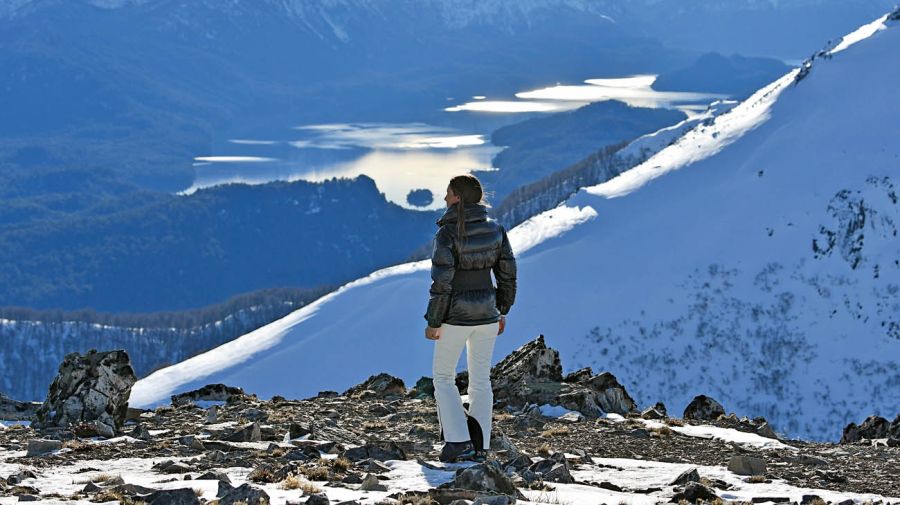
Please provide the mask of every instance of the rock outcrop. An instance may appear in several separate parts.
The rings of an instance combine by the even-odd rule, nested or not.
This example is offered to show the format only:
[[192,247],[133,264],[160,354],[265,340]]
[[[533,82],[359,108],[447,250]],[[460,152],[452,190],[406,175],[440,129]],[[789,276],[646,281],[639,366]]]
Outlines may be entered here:
[[240,397],[246,395],[241,388],[228,386],[223,384],[210,384],[195,390],[171,396],[172,405],[179,406],[204,401],[227,401],[231,398],[236,396]]
[[403,380],[385,373],[381,373],[370,377],[365,381],[347,390],[343,395],[356,398],[377,397],[387,397],[394,396],[398,397],[406,395],[407,391]]
[[879,416],[871,416],[865,419],[863,423],[858,426],[854,423],[849,424],[844,428],[840,444],[856,443],[864,439],[868,440],[886,438],[896,438],[900,439],[900,416],[899,414],[892,424],[884,418]]
[[589,368],[583,369],[564,377],[558,351],[546,346],[544,336],[540,336],[534,340],[525,344],[496,365],[491,372],[495,402],[513,406],[524,406],[528,404],[548,405],[558,405],[594,418],[609,413],[627,414],[636,410],[636,404],[624,388],[611,373],[605,372],[595,376]]
[[59,373],[50,386],[47,399],[36,412],[35,427],[44,429],[59,428],[67,429],[79,425],[88,432],[92,429],[103,436],[113,436],[125,421],[131,388],[137,379],[131,366],[129,358],[125,351],[118,350],[106,352],[91,351],[84,355],[73,353],[66,356],[59,368]]
[[724,407],[717,401],[705,395],[698,395],[693,399],[685,409],[682,417],[686,419],[705,420],[714,420],[721,416],[725,415]]
[[17,401],[9,398],[0,393],[0,420],[30,420],[34,417],[37,410],[41,404],[36,402],[27,402]]

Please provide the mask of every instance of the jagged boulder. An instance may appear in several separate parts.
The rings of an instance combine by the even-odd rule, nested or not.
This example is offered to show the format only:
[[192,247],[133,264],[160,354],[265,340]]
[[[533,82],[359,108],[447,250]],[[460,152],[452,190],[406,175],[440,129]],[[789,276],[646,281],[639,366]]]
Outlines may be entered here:
[[421,377],[416,383],[413,389],[409,391],[410,396],[417,398],[433,398],[434,394],[434,389],[433,378],[429,377]]
[[[636,411],[636,405],[633,399],[627,392],[624,387],[619,383],[614,375],[608,372],[605,372],[600,374],[578,382],[577,385],[585,386],[588,390],[593,392],[593,395],[588,394],[583,397],[604,412],[618,413],[623,415],[632,412]],[[584,407],[578,410],[584,413]]]
[[240,503],[247,505],[268,505],[270,501],[270,496],[263,490],[246,483],[229,491],[219,499],[219,505],[234,505]]
[[99,433],[113,433],[119,429],[125,421],[131,388],[137,379],[131,366],[129,357],[123,349],[101,353],[93,350],[82,356],[78,353],[71,353],[65,357],[59,368],[59,373],[50,386],[47,399],[35,413],[35,427],[39,429],[60,428],[67,428],[72,425],[85,424],[94,425]]
[[241,388],[228,386],[223,384],[209,384],[198,389],[183,393],[171,396],[171,402],[173,406],[180,406],[203,401],[227,401],[232,397],[242,397],[246,395]]
[[[888,438],[893,426],[886,419],[879,416],[869,416],[862,424],[858,426],[854,423],[849,424],[844,428],[840,444],[854,443],[864,439],[870,439]],[[892,423],[895,425],[899,425],[900,416]],[[900,425],[895,429],[900,432]]]
[[703,421],[715,420],[720,416],[724,416],[725,412],[724,407],[717,401],[705,395],[698,395],[693,399],[685,409],[683,415],[683,419],[705,420]]
[[571,474],[568,463],[563,453],[556,453],[549,457],[530,465],[529,470],[540,475],[544,481],[562,483],[574,483],[574,479]]
[[458,472],[453,480],[439,486],[438,489],[459,489],[506,496],[517,499],[524,499],[524,497],[509,477],[503,470],[498,462],[494,460],[489,460],[484,463],[473,465]]
[[178,489],[162,490],[156,491],[148,495],[140,497],[142,502],[152,505],[198,505],[201,503],[192,488],[180,488]]
[[11,399],[0,393],[0,420],[7,420],[11,421],[20,420],[29,420],[33,419],[37,410],[41,404],[36,402],[24,402]]
[[578,411],[588,417],[597,417],[609,412],[624,414],[635,411],[635,402],[613,375],[607,372],[592,376],[591,369],[583,369],[564,377],[558,351],[546,346],[543,334],[513,352],[494,367],[491,373],[495,401],[515,406],[552,404]]
[[365,381],[347,390],[344,395],[350,397],[359,397],[365,395],[370,395],[379,397],[396,396],[403,396],[407,393],[405,385],[402,379],[390,375],[386,373],[382,373],[370,377]]
[[733,455],[729,461],[728,466],[728,470],[739,475],[765,475],[766,471],[766,463],[764,459],[756,457],[743,455]]
[[405,452],[398,444],[392,441],[373,441],[361,446],[348,449],[340,455],[354,462],[371,458],[378,461],[397,460],[403,460],[407,459]]
[[685,500],[690,503],[697,503],[701,501],[715,501],[718,497],[713,490],[698,482],[689,482],[682,491],[675,493],[669,502],[678,503],[682,500]]

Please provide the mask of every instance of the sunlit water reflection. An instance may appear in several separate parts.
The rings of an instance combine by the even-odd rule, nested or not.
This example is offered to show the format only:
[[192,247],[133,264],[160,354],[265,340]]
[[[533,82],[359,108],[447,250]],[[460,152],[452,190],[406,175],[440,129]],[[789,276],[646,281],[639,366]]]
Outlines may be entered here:
[[[468,131],[419,123],[337,123],[295,126],[290,140],[236,139],[229,140],[229,153],[195,157],[196,178],[193,186],[182,193],[189,194],[200,188],[234,182],[260,184],[276,180],[304,180],[316,182],[338,177],[355,177],[363,173],[372,178],[388,200],[407,208],[435,210],[442,207],[447,183],[452,176],[479,170],[491,170],[491,160],[502,148],[490,145],[487,140],[488,131]],[[513,97],[490,98],[484,95],[473,96],[471,101],[444,108],[449,113],[480,113],[493,116],[529,113],[547,113],[574,109],[593,102],[615,99],[636,107],[677,108],[691,115],[703,110],[710,102],[727,96],[707,93],[663,92],[651,89],[656,75],[636,75],[619,78],[587,79],[583,85],[559,85],[517,93]],[[430,205],[417,207],[406,200],[410,192],[419,189],[431,190],[434,198]]]

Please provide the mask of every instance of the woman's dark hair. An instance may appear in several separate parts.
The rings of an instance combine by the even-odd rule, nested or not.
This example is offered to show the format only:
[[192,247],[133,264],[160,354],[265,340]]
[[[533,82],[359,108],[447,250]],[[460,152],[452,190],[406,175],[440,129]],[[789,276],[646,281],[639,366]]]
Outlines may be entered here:
[[470,174],[465,174],[453,177],[450,181],[449,185],[454,194],[460,198],[457,204],[457,233],[460,243],[460,251],[465,239],[465,215],[464,211],[466,203],[481,203],[487,207],[491,207],[486,200],[482,185],[478,178]]

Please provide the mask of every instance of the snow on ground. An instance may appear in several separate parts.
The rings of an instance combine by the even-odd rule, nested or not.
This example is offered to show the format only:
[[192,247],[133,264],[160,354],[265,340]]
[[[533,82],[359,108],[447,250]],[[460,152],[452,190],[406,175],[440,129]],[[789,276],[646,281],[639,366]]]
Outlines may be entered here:
[[[799,449],[775,439],[764,437],[754,433],[750,433],[730,428],[726,428],[709,425],[691,425],[687,424],[683,426],[671,425],[655,420],[636,418],[635,420],[641,422],[649,429],[666,427],[683,435],[700,438],[713,439],[742,445],[757,449],[769,450],[782,449],[795,451]],[[625,418],[619,414],[611,413],[606,415],[606,418],[615,422],[624,422]]]
[[855,44],[872,36],[875,32],[887,28],[886,23],[888,16],[887,14],[871,23],[864,25],[855,31],[843,37],[840,43],[828,52],[831,56],[850,47]]
[[[746,483],[745,477],[734,474],[723,467],[682,464],[618,458],[593,458],[594,465],[573,465],[572,476],[579,482],[609,482],[626,490],[618,492],[582,484],[552,484],[554,491],[538,491],[522,489],[528,500],[520,503],[607,503],[650,504],[668,500],[672,493],[669,483],[685,470],[696,468],[702,477],[722,480],[732,485],[732,489],[718,492],[723,499],[749,501],[755,497],[787,497],[798,503],[803,495],[814,494],[835,503],[850,499],[860,502],[868,500],[896,501],[900,499],[870,494],[842,493],[816,489],[795,487],[777,479],[769,483]],[[128,483],[159,489],[192,488],[204,498],[214,499],[217,489],[217,480],[177,480],[166,482],[172,476],[155,473],[151,466],[166,459],[189,462],[191,458],[155,458],[149,459],[123,458],[115,460],[88,460],[69,465],[56,466],[40,470],[38,478],[25,480],[22,484],[35,487],[43,494],[53,493],[68,496],[83,488],[88,481],[110,476],[120,476]],[[432,460],[426,467],[413,460],[394,460],[385,462],[392,469],[386,475],[389,479],[380,482],[389,488],[383,492],[331,487],[316,483],[332,501],[356,500],[363,504],[373,504],[390,494],[400,491],[425,491],[453,479],[456,470],[474,463],[443,464]],[[298,500],[302,495],[302,491],[282,489],[279,484],[257,485],[266,490],[274,505]],[[0,451],[0,477],[6,477],[21,470],[20,465],[7,463],[7,458],[23,456],[24,452]],[[222,468],[236,487],[246,482],[251,469],[242,467]],[[659,486],[664,490],[646,494],[633,491]],[[15,497],[0,498],[0,504],[18,503]],[[42,503],[91,503],[86,501],[73,502],[45,499]]]
[[[409,335],[415,326],[425,326],[424,313],[426,307],[410,302],[428,292],[428,284],[422,289],[421,283],[427,282],[430,259],[386,268],[352,282],[281,319],[212,350],[156,372],[138,382],[131,391],[130,406],[146,407],[167,403],[173,393],[215,382],[239,384],[246,390],[260,395],[279,394],[290,397],[309,395],[342,382],[348,386],[367,377],[373,364],[388,362],[385,354],[397,356],[413,350],[421,358],[431,350],[421,342],[413,349],[392,349],[392,335]],[[597,215],[591,207],[578,208],[561,206],[527,220],[509,232],[509,239],[517,254],[523,254],[536,245],[562,234]],[[380,326],[372,326],[373,321],[363,315],[373,316],[379,303],[410,300],[406,308],[409,313],[400,326],[389,320],[379,321]],[[322,375],[305,374],[304,381],[284,380],[286,370],[294,374],[299,362]],[[355,365],[366,370],[350,374],[354,378],[348,383],[346,369],[337,377],[328,372],[349,365]],[[356,317],[345,310],[344,302],[355,298],[367,306],[356,311]],[[361,299],[369,293],[363,287],[374,288],[381,293],[379,301]],[[349,352],[334,352],[338,349],[354,350],[370,352],[354,355]],[[393,339],[393,345],[409,343]],[[389,334],[374,334],[379,328]],[[428,375],[426,367],[421,367],[422,375]]]
[[[710,395],[739,415],[765,416],[777,431],[796,437],[836,440],[843,426],[874,414],[894,418],[900,375],[900,307],[896,279],[900,278],[897,195],[900,121],[896,91],[900,81],[900,66],[895,65],[900,30],[891,23],[830,58],[817,58],[808,76],[795,84],[795,69],[727,112],[701,123],[678,141],[614,180],[582,190],[560,206],[537,216],[509,231],[519,268],[519,291],[504,334],[496,342],[495,361],[540,334],[560,353],[565,372],[586,366],[613,373],[641,406],[662,400],[676,413],[698,394]],[[429,285],[428,260],[389,268],[353,282],[285,318],[213,350],[153,374],[137,383],[131,396],[136,407],[167,403],[169,395],[215,382],[239,386],[260,396],[308,397],[321,390],[347,388],[378,372],[392,373],[410,384],[430,373],[433,344],[423,337]]]

